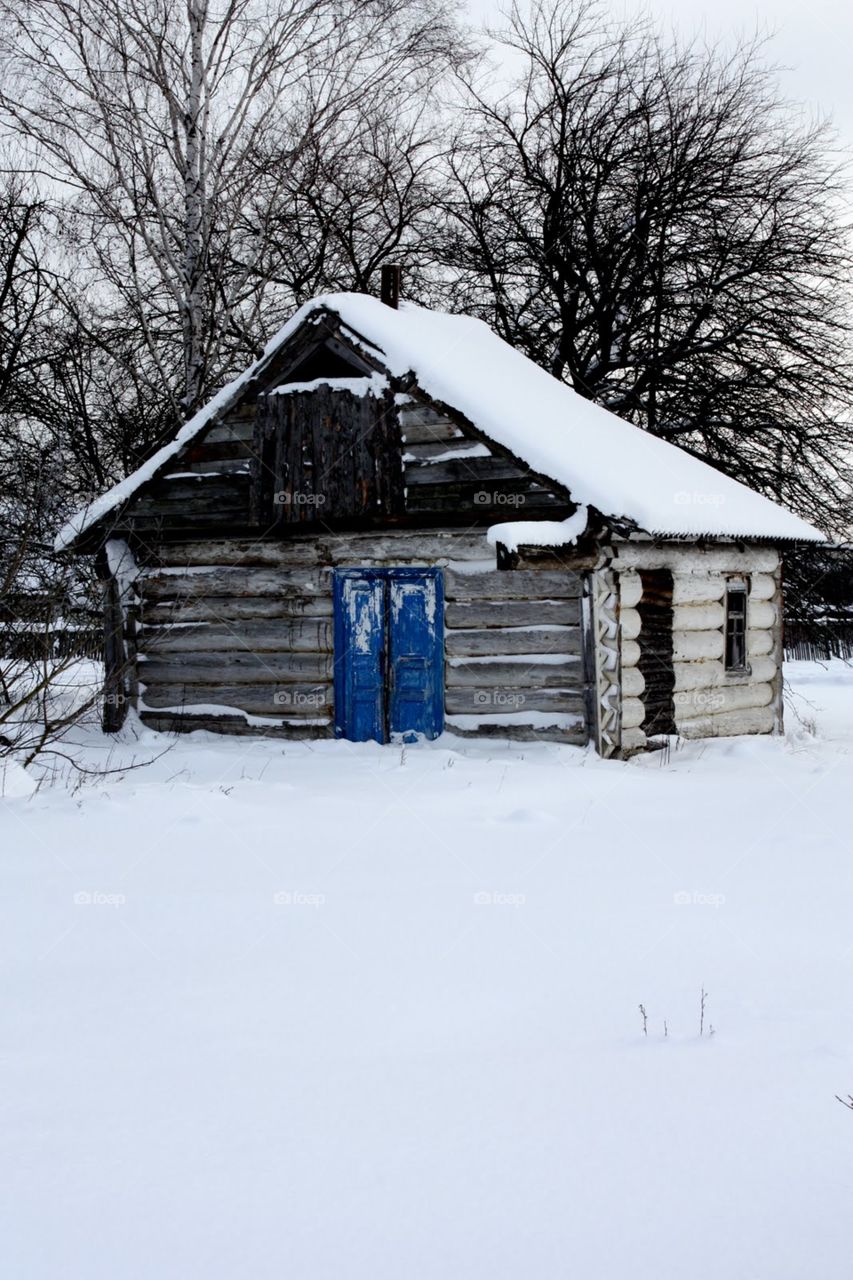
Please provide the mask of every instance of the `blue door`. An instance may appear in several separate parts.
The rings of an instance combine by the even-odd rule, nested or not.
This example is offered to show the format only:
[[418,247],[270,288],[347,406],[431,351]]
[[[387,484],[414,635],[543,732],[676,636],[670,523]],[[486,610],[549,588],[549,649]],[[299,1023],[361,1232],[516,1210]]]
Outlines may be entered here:
[[[335,697],[337,734],[354,741],[366,741],[377,737],[383,741],[381,734],[385,716],[385,661],[384,638],[385,592],[383,581],[364,575],[356,576],[348,574],[336,575],[335,592]],[[340,710],[346,708],[346,732],[340,731]]]
[[431,739],[439,736],[443,726],[443,597],[440,571],[419,569],[356,569],[338,571],[335,576],[335,685],[336,735],[355,741],[375,739],[383,743],[396,736],[410,742],[419,736]]

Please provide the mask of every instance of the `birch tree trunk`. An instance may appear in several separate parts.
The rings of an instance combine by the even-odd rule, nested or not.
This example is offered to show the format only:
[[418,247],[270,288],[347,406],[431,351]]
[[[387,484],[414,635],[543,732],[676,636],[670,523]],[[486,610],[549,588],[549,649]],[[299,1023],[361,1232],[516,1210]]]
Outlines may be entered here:
[[205,76],[204,57],[204,36],[208,18],[208,0],[187,0],[187,21],[189,32],[190,81],[186,115],[186,138],[184,168],[184,195],[186,234],[184,261],[185,292],[183,333],[184,387],[182,406],[187,413],[198,402],[203,378],[202,332],[204,320],[203,311],[203,262],[204,242],[203,227],[206,201],[205,162],[207,145],[203,93]]
[[[220,0],[134,0],[0,0],[0,120],[19,142],[23,166],[46,181],[45,192],[63,216],[68,249],[96,307],[139,333],[139,377],[148,383],[152,400],[167,394],[175,420],[190,415],[220,383],[254,356],[294,302],[292,262],[310,251],[322,260],[321,236],[305,233],[303,195],[294,185],[311,177],[303,160],[331,137],[360,134],[352,122],[384,113],[391,122],[418,113],[425,94],[468,55],[447,0]],[[311,268],[307,277],[322,280],[322,270]]]

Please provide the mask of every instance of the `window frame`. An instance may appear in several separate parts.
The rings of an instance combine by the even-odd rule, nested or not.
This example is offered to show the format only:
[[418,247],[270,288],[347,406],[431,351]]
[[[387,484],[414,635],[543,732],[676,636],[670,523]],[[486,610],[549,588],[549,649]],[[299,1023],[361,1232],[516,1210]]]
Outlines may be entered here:
[[[729,577],[725,581],[723,634],[724,646],[723,662],[725,674],[729,676],[748,675],[751,671],[748,660],[749,603],[750,582],[746,576],[738,575]],[[735,661],[731,653],[739,637],[742,650],[740,661]],[[730,606],[733,599],[742,600],[742,610],[733,611]],[[736,625],[742,621],[742,628]]]

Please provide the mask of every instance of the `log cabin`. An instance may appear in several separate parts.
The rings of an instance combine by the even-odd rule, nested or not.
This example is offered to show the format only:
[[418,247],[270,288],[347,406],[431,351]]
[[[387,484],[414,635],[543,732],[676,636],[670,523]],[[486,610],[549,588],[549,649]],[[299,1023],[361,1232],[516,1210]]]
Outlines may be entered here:
[[320,296],[300,309],[245,372],[220,392],[134,473],[77,514],[58,534],[57,549],[94,558],[103,585],[106,659],[104,728],[116,732],[130,707],[153,729],[386,742],[453,735],[593,744],[603,756],[623,757],[677,735],[690,738],[779,732],[782,725],[782,552],[787,545],[824,540],[809,523],[687,453],[583,398],[505,343],[481,321],[397,302],[392,275],[384,298],[342,293]]

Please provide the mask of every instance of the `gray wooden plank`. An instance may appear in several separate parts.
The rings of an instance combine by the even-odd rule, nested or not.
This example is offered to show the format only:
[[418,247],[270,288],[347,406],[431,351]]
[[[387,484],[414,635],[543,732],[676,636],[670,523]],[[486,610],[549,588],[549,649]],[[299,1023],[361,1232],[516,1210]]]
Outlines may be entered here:
[[487,690],[493,689],[566,688],[580,688],[585,683],[583,665],[579,658],[557,663],[535,662],[535,656],[531,661],[507,662],[498,661],[446,663],[445,680],[447,689],[464,687]]
[[306,569],[284,570],[238,565],[234,566],[219,566],[187,573],[147,571],[138,579],[138,588],[143,597],[150,599],[184,599],[225,596],[231,599],[258,596],[274,596],[284,598],[313,598],[331,593],[331,580],[328,572],[322,569]]
[[551,713],[582,714],[584,709],[584,694],[582,689],[526,689],[509,686],[502,688],[452,688],[445,691],[445,706],[447,714],[491,715],[541,711]]
[[309,617],[330,617],[333,611],[332,596],[328,595],[314,597],[253,597],[242,598],[198,596],[176,601],[143,601],[142,617],[145,625],[174,624],[200,621],[213,623],[245,620],[296,620]]
[[329,619],[302,618],[297,620],[283,619],[272,622],[238,621],[230,624],[220,623],[179,626],[144,627],[139,638],[140,649],[147,654],[186,653],[210,651],[248,650],[254,652],[279,652],[286,651],[320,653],[332,652],[333,646],[333,626]]
[[466,629],[550,626],[556,625],[577,626],[580,619],[580,602],[576,598],[556,601],[542,600],[506,600],[494,601],[482,600],[461,602],[455,601],[448,602],[445,609],[445,622],[449,635],[451,629],[460,628]]
[[288,569],[317,568],[323,563],[317,539],[290,541],[238,538],[222,538],[169,543],[165,542],[157,546],[157,560],[165,567],[266,567]]
[[249,419],[226,418],[210,428],[198,439],[198,443],[205,444],[215,444],[237,442],[252,444],[254,432],[254,421]]
[[282,717],[286,719],[325,719],[331,714],[333,707],[333,690],[331,685],[283,683],[280,687],[269,685],[179,684],[147,684],[143,678],[144,688],[140,695],[144,707],[152,709],[169,707],[181,709],[193,705],[211,705],[242,710],[252,714]]
[[174,468],[163,476],[163,483],[175,484],[180,481],[169,477],[174,476],[187,477],[189,473],[203,480],[215,476],[251,476],[251,457],[247,452],[241,453],[230,452],[230,456],[214,455],[189,459],[178,457],[174,460]]
[[406,406],[399,410],[400,429],[405,444],[440,443],[467,438],[448,418],[425,406]]
[[333,675],[333,659],[331,654],[254,652],[242,650],[230,650],[215,652],[158,654],[144,657],[139,666],[139,676],[144,684],[211,684],[220,682],[227,685],[249,683],[256,685],[312,681],[327,682]]
[[405,486],[442,486],[472,483],[485,489],[493,489],[496,483],[507,481],[530,483],[523,470],[511,461],[503,458],[487,456],[483,457],[458,458],[436,463],[416,462],[407,462],[405,469]]
[[451,600],[552,599],[573,598],[581,596],[582,583],[579,574],[568,571],[508,570],[469,574],[448,570],[445,574],[445,595]]
[[408,441],[404,442],[404,453],[410,456],[405,461],[404,465],[408,466],[426,463],[432,463],[432,459],[441,458],[451,459],[445,455],[463,454],[476,447],[480,452],[479,457],[486,457],[483,444],[479,441],[461,435],[449,440],[432,440],[418,443]]
[[587,742],[587,733],[583,718],[579,716],[575,727],[567,728],[552,726],[540,728],[528,725],[506,724],[493,724],[481,725],[474,729],[468,729],[456,726],[451,722],[446,725],[447,732],[464,739],[506,739],[510,741],[551,743],[575,746],[585,746]]
[[170,733],[204,731],[237,736],[267,737],[290,740],[307,740],[326,739],[334,737],[334,725],[331,719],[324,724],[305,723],[283,724],[259,724],[247,723],[243,717],[238,715],[207,716],[193,713],[189,710],[179,713],[149,711],[142,709],[140,717],[145,725],[160,732]]
[[564,653],[577,656],[582,650],[580,627],[565,627],[548,629],[521,629],[517,630],[494,628],[470,631],[447,630],[445,638],[445,651],[448,656],[457,658],[485,656],[496,657],[520,654],[544,655]]
[[281,539],[224,538],[159,543],[156,557],[162,565],[171,567],[194,566],[214,566],[279,567],[285,569],[310,568],[328,565],[357,567],[372,564],[407,564],[494,558],[494,551],[486,542],[485,531],[429,530],[387,530],[380,533],[370,532],[321,533],[313,536]]
[[[407,492],[406,510],[410,516],[422,518],[427,515],[445,518],[462,517],[482,522],[493,523],[517,518],[533,519],[541,517],[565,518],[571,513],[564,499],[545,490],[532,491],[524,480],[504,481],[492,481],[486,486],[469,477],[466,484],[440,485],[429,483],[412,485]],[[508,494],[521,500],[516,504],[507,502]],[[491,501],[485,502],[483,495],[491,493]]]

